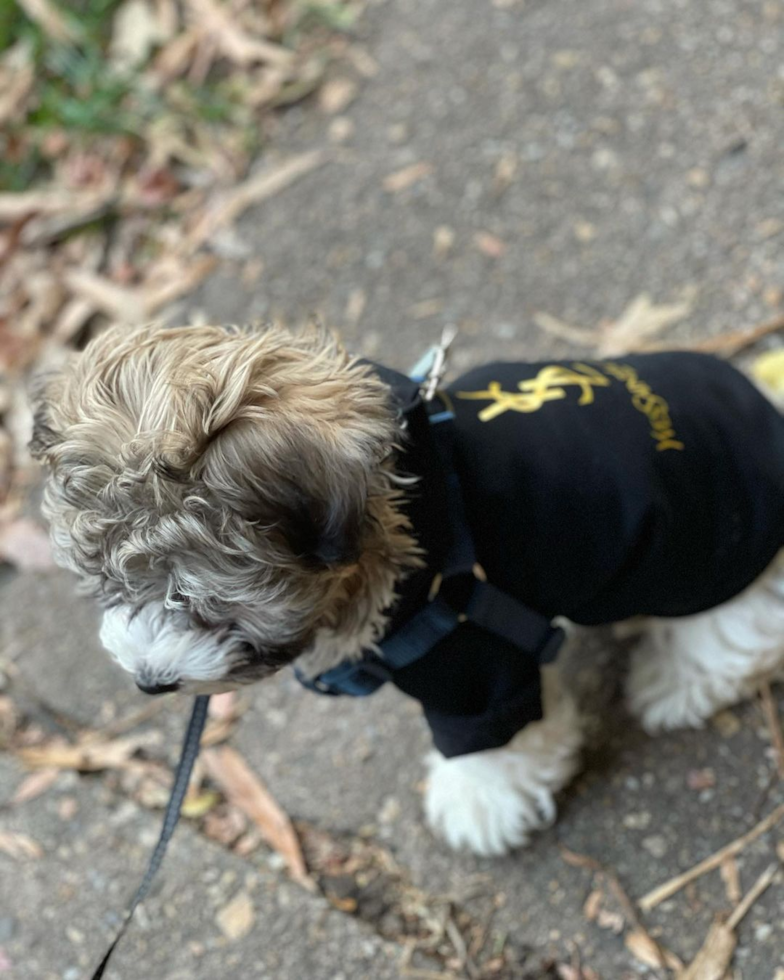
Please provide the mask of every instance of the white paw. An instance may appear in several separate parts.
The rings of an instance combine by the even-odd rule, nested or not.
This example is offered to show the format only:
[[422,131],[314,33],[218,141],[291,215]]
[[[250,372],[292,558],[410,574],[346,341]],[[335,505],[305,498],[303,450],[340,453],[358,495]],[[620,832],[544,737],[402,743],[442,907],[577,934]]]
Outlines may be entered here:
[[555,719],[532,724],[525,729],[506,747],[448,759],[435,752],[428,757],[430,775],[425,800],[426,817],[430,828],[454,850],[467,849],[481,856],[498,856],[529,843],[531,833],[553,824],[557,812],[554,794],[568,782],[576,770],[581,737],[575,713],[570,707]]
[[627,686],[627,698],[630,710],[639,721],[644,730],[650,734],[685,728],[700,728],[719,706],[711,695],[710,684],[703,678],[692,676],[674,666],[671,659],[657,656],[647,649],[641,649],[633,655]]

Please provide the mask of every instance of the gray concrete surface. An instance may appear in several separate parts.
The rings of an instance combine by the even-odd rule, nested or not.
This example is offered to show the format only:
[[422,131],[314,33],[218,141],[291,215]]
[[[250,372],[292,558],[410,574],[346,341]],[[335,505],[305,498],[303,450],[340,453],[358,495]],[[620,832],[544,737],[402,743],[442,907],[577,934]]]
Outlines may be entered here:
[[[778,312],[784,280],[784,158],[784,3],[743,0],[535,0],[498,2],[389,0],[370,3],[357,40],[378,66],[338,124],[307,103],[282,120],[271,156],[332,144],[333,161],[243,220],[232,245],[245,259],[229,259],[178,315],[238,321],[275,317],[297,322],[316,310],[357,349],[403,368],[448,321],[462,328],[453,363],[457,369],[484,358],[563,355],[576,349],[539,332],[531,317],[540,310],[586,326],[615,315],[642,290],[664,303],[693,290],[693,314],[671,334],[683,341],[758,322]],[[391,690],[364,701],[336,702],[306,694],[286,676],[258,689],[234,740],[296,821],[345,841],[374,841],[397,862],[413,886],[434,899],[444,894],[514,951],[503,977],[555,976],[547,961],[568,962],[574,951],[605,980],[649,975],[613,933],[586,920],[582,906],[592,887],[590,873],[563,862],[559,842],[612,866],[634,898],[746,830],[783,797],[771,778],[771,753],[759,708],[748,704],[706,731],[648,740],[619,715],[612,740],[590,757],[587,772],[563,798],[560,823],[525,853],[497,862],[454,856],[435,843],[421,823],[421,759],[428,737],[415,706]],[[263,849],[243,861],[182,826],[145,917],[130,933],[110,975],[113,980],[236,977],[351,979],[402,976],[404,944],[373,909],[355,919],[289,884],[278,862]],[[0,828],[23,830],[41,842],[44,857],[21,865],[0,854],[0,950],[13,965],[10,977],[75,980],[96,957],[140,871],[159,818],[131,802],[112,778],[64,776],[45,797],[0,813]],[[52,708],[84,723],[124,713],[142,701],[97,649],[94,614],[63,575],[7,577],[0,589],[0,658],[15,660],[26,686],[14,690],[35,723],[52,727]],[[784,889],[778,884],[764,895],[741,928],[735,975],[738,980],[770,980],[784,964]],[[666,903],[646,920],[684,960],[697,950],[714,913],[729,906],[716,873]],[[236,943],[221,938],[216,911],[243,888],[255,904],[255,929]],[[744,889],[769,862],[780,833],[761,838],[739,861]],[[384,177],[419,161],[433,166],[429,176],[398,194],[383,190]],[[185,706],[151,723],[167,736],[158,756],[174,757]],[[7,800],[23,776],[16,762],[0,755],[0,800]],[[501,239],[504,253],[491,259],[476,246],[482,231]],[[451,228],[454,242],[446,256],[433,248],[436,228]],[[715,785],[693,790],[695,771],[712,769]],[[264,263],[255,282],[241,268],[250,258]]]

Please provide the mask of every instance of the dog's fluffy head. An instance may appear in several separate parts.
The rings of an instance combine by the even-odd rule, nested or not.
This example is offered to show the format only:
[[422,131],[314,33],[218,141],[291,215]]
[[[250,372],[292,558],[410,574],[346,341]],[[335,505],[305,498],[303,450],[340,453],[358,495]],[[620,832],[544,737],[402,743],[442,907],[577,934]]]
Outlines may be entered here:
[[103,642],[143,688],[217,689],[258,679],[303,653],[314,649],[354,654],[377,638],[397,577],[416,560],[414,543],[398,506],[391,457],[399,433],[384,387],[368,367],[351,359],[334,339],[315,329],[297,336],[278,328],[255,331],[211,327],[168,329],[149,327],[135,330],[116,328],[102,334],[56,376],[42,380],[37,394],[33,450],[50,468],[44,503],[59,563],[77,572],[106,609]]

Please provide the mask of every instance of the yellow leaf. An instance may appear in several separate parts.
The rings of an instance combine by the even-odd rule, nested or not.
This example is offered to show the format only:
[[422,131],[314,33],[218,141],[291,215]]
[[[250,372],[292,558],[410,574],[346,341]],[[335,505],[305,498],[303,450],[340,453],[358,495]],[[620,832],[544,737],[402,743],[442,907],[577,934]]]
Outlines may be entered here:
[[201,818],[214,808],[220,801],[221,798],[219,794],[213,791],[205,791],[194,797],[186,797],[182,806],[181,812],[184,817],[195,819]]

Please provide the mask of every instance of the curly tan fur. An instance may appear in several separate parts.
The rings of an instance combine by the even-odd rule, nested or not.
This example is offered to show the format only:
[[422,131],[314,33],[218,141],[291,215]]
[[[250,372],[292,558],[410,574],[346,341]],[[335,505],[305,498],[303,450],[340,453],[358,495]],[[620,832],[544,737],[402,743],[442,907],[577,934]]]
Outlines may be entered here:
[[393,472],[393,453],[401,434],[388,405],[386,390],[368,367],[352,359],[334,339],[315,328],[298,336],[276,327],[260,331],[211,327],[168,329],[151,326],[137,329],[112,328],[101,335],[61,373],[40,385],[32,449],[51,470],[44,501],[59,563],[75,571],[106,607],[123,606],[132,614],[155,605],[166,625],[231,639],[230,674],[237,683],[254,680],[306,650],[316,664],[357,653],[380,635],[397,579],[418,562],[416,545],[398,504],[401,492]]

